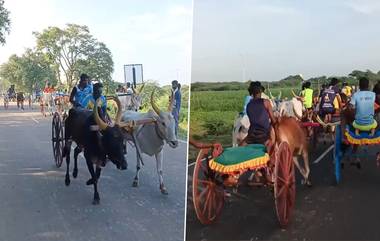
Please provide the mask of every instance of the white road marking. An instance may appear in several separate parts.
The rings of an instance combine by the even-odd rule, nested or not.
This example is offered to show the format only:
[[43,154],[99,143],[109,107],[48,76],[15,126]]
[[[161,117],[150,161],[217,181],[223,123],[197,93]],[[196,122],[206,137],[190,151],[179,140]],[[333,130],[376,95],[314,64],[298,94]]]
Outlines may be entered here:
[[33,117],[30,118],[36,123],[38,123],[40,122]]
[[312,163],[315,164],[316,164],[320,162],[323,158],[325,156],[334,148],[334,144],[332,145],[324,152]]
[[190,167],[194,165],[195,165],[196,162],[194,162],[190,164],[187,166]]

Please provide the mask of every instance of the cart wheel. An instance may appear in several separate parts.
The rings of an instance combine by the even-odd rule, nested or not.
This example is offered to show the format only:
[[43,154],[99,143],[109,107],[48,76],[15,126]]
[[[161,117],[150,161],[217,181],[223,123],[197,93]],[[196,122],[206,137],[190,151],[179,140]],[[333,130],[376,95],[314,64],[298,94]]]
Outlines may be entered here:
[[63,159],[62,155],[63,153],[64,144],[63,135],[63,125],[59,114],[57,112],[53,114],[52,125],[52,141],[53,153],[55,161],[55,163],[58,168],[62,165]]
[[208,166],[208,153],[210,149],[202,149],[199,153],[196,161],[193,176],[193,202],[196,214],[200,222],[205,225],[213,223],[217,219],[221,212],[222,208],[224,204],[224,193],[223,182],[219,180],[220,176],[216,173],[211,170]]
[[295,183],[295,176],[293,160],[293,156],[291,152],[290,148],[287,142],[281,142],[276,157],[276,161],[274,173],[274,186],[275,206],[277,215],[281,226],[284,227],[289,223],[292,212],[294,207],[295,201],[296,188]]

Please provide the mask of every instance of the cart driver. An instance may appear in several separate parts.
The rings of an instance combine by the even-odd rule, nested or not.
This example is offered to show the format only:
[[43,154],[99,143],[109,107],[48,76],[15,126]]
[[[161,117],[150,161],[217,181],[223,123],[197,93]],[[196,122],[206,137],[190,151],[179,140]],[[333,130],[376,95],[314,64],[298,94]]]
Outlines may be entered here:
[[70,96],[70,103],[75,107],[80,107],[85,108],[86,106],[82,103],[85,97],[92,94],[92,86],[88,85],[89,81],[90,78],[85,74],[81,74],[79,84],[72,89]]
[[271,123],[273,126],[276,122],[270,101],[266,99],[263,99],[261,95],[264,90],[264,88],[259,81],[255,81],[250,83],[248,90],[249,93],[252,98],[248,104],[246,110],[250,123],[248,134],[245,140],[246,144],[262,144],[266,145],[269,144],[270,137],[271,131]]
[[84,104],[85,102],[85,108],[92,110],[94,108],[95,102],[99,97],[101,99],[100,110],[99,114],[101,118],[105,121],[106,121],[107,109],[107,102],[106,98],[102,93],[103,84],[99,82],[93,85],[93,91],[94,91],[92,95],[88,95],[83,101]]
[[369,81],[367,77],[362,77],[359,81],[359,86],[360,90],[353,95],[350,102],[351,106],[355,109],[355,119],[352,124],[355,129],[356,135],[359,135],[359,131],[370,131],[370,135],[374,135],[377,124],[376,120],[374,118],[374,107],[376,99],[376,94],[369,90]]

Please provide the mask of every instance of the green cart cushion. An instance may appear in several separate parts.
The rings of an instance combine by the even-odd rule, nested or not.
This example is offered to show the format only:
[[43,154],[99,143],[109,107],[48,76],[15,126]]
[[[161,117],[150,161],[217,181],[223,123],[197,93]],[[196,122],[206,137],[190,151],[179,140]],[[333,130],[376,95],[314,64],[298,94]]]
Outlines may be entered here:
[[256,169],[261,168],[266,166],[269,160],[269,156],[266,151],[266,146],[259,144],[252,144],[247,146],[237,147],[233,147],[224,149],[223,153],[219,156],[209,162],[209,167],[213,170],[218,172],[227,174],[229,173],[245,171],[249,169]]

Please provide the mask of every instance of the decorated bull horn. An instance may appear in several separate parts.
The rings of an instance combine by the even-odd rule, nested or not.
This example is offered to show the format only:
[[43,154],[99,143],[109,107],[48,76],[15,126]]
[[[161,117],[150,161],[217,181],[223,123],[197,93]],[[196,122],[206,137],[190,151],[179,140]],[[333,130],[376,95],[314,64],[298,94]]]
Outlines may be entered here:
[[154,101],[154,96],[155,88],[152,92],[151,97],[151,104],[154,111],[155,111],[157,115],[160,115],[160,111],[161,112],[159,108],[157,106]]
[[280,100],[282,96],[282,92],[281,90],[278,96],[278,100]]
[[173,106],[173,100],[174,102],[173,98],[174,99],[173,93],[170,98],[170,99],[168,107],[168,112],[172,112]]
[[293,88],[291,91],[294,97],[299,98],[301,97],[297,96],[293,90]]
[[117,112],[115,120],[115,124],[120,124],[122,113],[121,103],[119,99],[120,98],[118,98],[114,96],[110,96],[108,97],[107,98],[107,99],[115,101],[117,105]]
[[99,97],[95,102],[94,107],[94,111],[93,109],[94,114],[94,118],[96,123],[99,127],[100,130],[104,130],[108,127],[107,123],[104,122],[100,117],[98,111],[98,104],[101,100]]

